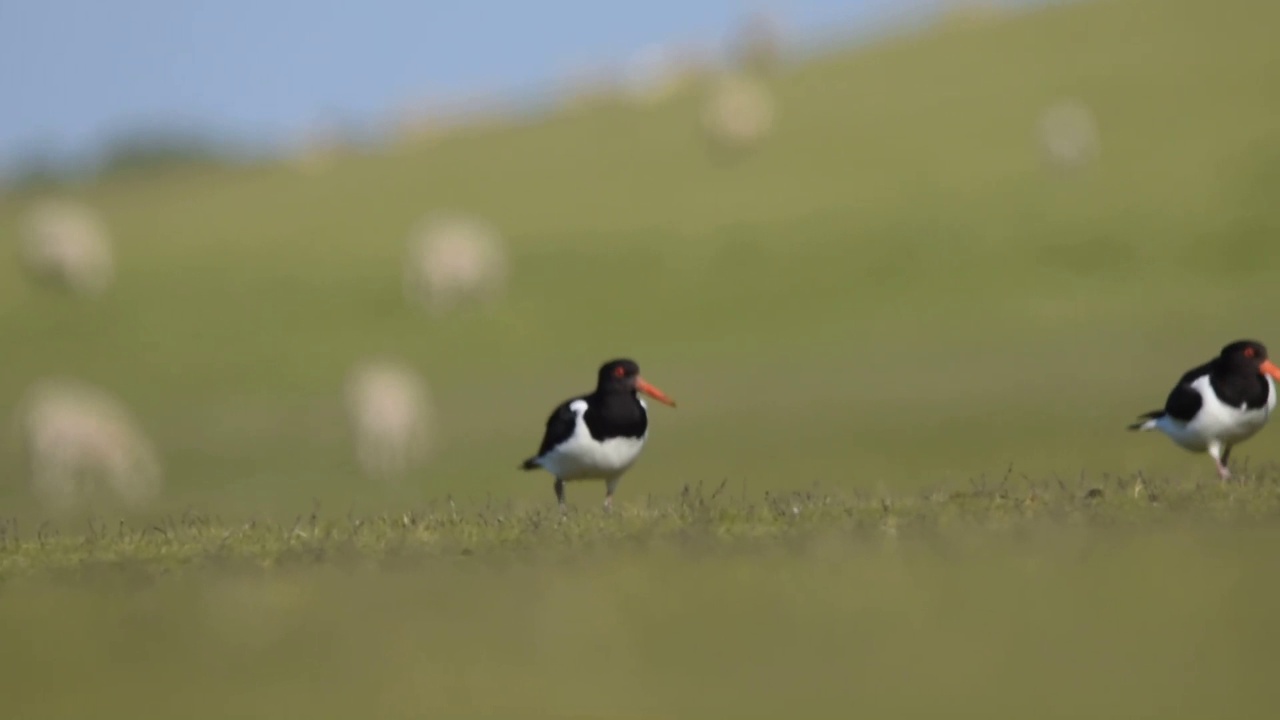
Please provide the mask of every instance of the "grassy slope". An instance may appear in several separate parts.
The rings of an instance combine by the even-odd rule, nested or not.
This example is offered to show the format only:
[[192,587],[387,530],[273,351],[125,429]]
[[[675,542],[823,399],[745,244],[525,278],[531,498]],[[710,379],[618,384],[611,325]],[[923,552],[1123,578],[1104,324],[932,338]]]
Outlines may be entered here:
[[[727,477],[758,489],[809,485],[902,489],[1014,467],[1032,474],[1146,470],[1201,476],[1210,466],[1157,440],[1121,432],[1130,415],[1158,404],[1178,372],[1237,335],[1274,338],[1276,191],[1280,186],[1280,50],[1268,33],[1280,18],[1274,2],[1121,0],[1051,9],[983,26],[935,31],[815,62],[779,80],[780,132],[759,154],[731,167],[711,163],[698,142],[689,98],[651,111],[599,108],[529,127],[477,133],[422,150],[347,160],[317,178],[282,168],[124,181],[83,192],[108,215],[121,245],[121,282],[109,300],[87,307],[30,288],[0,259],[0,337],[6,338],[0,400],[6,406],[32,378],[53,369],[104,383],[132,403],[166,450],[172,501],[296,509],[306,499],[380,501],[354,474],[340,409],[340,382],[350,362],[368,352],[401,352],[427,371],[446,417],[441,454],[408,494],[550,500],[550,481],[516,473],[554,400],[585,387],[598,360],[623,353],[637,357],[651,379],[682,401],[680,410],[657,409],[650,454],[623,484],[623,499]],[[508,303],[495,314],[428,320],[403,307],[397,281],[405,231],[419,215],[442,206],[493,218],[512,240],[517,273]],[[1065,176],[1044,168],[1032,133],[1041,109],[1063,96],[1083,98],[1096,111],[1102,129],[1102,161],[1084,172]],[[14,445],[7,439],[0,459],[12,508],[25,505]],[[0,201],[0,233],[13,226],[20,203]],[[1244,452],[1273,458],[1277,444],[1266,434]],[[598,490],[579,488],[574,499],[596,503]]]

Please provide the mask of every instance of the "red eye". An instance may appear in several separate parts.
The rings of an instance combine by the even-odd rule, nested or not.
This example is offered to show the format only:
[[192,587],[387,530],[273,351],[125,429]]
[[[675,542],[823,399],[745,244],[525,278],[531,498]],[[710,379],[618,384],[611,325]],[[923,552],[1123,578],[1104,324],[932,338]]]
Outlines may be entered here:
[[1251,358],[1255,357],[1256,353],[1255,348],[1249,347],[1244,349],[1244,357]]
[[620,378],[624,376],[626,371],[624,367],[618,366],[620,367],[615,368],[614,375]]

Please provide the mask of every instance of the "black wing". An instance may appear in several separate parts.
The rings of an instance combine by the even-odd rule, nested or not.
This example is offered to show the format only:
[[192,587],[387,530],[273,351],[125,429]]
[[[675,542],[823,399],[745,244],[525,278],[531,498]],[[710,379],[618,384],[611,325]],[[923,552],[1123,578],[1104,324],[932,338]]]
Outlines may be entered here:
[[1187,385],[1179,384],[1170,392],[1165,405],[1165,414],[1180,422],[1187,422],[1194,418],[1201,408],[1203,403],[1203,399],[1198,391]]
[[556,408],[547,421],[544,436],[538,452],[538,457],[543,455],[572,436],[576,426],[576,415],[570,407],[577,398],[565,402]]
[[536,460],[572,436],[576,425],[576,415],[570,406],[574,401],[582,398],[574,398],[563,403],[554,410],[546,422],[545,433],[538,451],[536,455],[526,460],[522,465],[522,469],[532,469],[537,467]]
[[1191,383],[1201,376],[1209,373],[1209,366],[1205,365],[1187,372],[1169,394],[1165,404],[1165,414],[1176,420],[1183,422],[1189,421],[1196,415],[1203,405],[1203,399],[1198,391],[1191,387]]
[[1157,419],[1165,415],[1182,422],[1188,422],[1196,415],[1202,406],[1203,399],[1198,391],[1190,386],[1197,378],[1210,372],[1211,364],[1206,364],[1186,372],[1179,380],[1168,396],[1163,409],[1148,412],[1139,416],[1140,421],[1129,426],[1129,430],[1140,430],[1146,421]]

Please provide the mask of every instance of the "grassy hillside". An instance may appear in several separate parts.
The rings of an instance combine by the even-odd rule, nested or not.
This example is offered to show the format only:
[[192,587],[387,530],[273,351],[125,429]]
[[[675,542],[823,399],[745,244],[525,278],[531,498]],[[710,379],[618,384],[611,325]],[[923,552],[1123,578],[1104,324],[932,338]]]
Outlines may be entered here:
[[[1280,343],[1276,330],[1280,170],[1279,6],[1248,0],[1115,0],[1059,7],[916,35],[817,60],[777,79],[778,131],[758,153],[732,164],[716,162],[696,134],[696,98],[686,96],[656,108],[595,107],[527,126],[466,133],[429,146],[343,160],[318,176],[278,167],[122,179],[79,191],[108,217],[120,249],[120,283],[99,303],[75,302],[24,282],[12,257],[0,257],[0,409],[11,407],[29,381],[49,373],[71,373],[106,386],[132,405],[165,454],[168,505],[294,511],[314,499],[345,507],[403,504],[357,476],[341,404],[342,377],[354,360],[370,352],[400,353],[428,375],[443,417],[436,459],[401,492],[411,500],[444,495],[550,503],[550,479],[513,470],[537,446],[542,422],[556,400],[588,388],[600,360],[628,354],[682,405],[654,410],[651,448],[619,490],[623,503],[699,481],[745,483],[752,492],[811,486],[905,490],[975,475],[1145,472],[1189,478],[1212,474],[1210,462],[1122,430],[1133,414],[1159,405],[1177,374],[1238,335]],[[478,213],[497,224],[512,244],[513,281],[501,308],[432,319],[404,305],[398,284],[406,234],[417,217],[436,208]],[[1096,114],[1102,138],[1097,163],[1063,173],[1045,163],[1034,133],[1041,111],[1063,97],[1083,100]],[[31,509],[16,442],[6,437],[0,458],[6,513]],[[1238,452],[1260,463],[1280,454],[1275,434],[1266,433]],[[0,199],[0,234],[10,235],[28,198]],[[570,501],[595,505],[603,490],[574,486]]]

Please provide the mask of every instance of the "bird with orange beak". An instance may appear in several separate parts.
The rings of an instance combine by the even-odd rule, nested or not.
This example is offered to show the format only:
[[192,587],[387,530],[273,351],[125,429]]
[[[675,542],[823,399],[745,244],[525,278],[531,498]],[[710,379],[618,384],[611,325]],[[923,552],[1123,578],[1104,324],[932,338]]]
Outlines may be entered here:
[[628,359],[618,359],[606,363],[599,368],[596,388],[592,393],[573,398],[559,405],[547,420],[544,436],[537,454],[521,463],[522,470],[545,469],[555,477],[554,490],[561,509],[565,507],[565,482],[581,480],[604,480],[606,484],[605,508],[610,508],[615,491],[622,476],[637,460],[648,437],[647,406],[640,393],[673,407],[677,404],[664,393],[643,379],[636,363]]
[[1234,446],[1255,435],[1267,422],[1277,403],[1275,379],[1280,379],[1280,368],[1270,361],[1265,346],[1256,341],[1240,340],[1224,346],[1218,357],[1185,373],[1168,395],[1164,408],[1140,415],[1140,421],[1129,426],[1130,431],[1160,431],[1182,448],[1194,452],[1207,452],[1213,459],[1222,482],[1230,479],[1229,457]]

